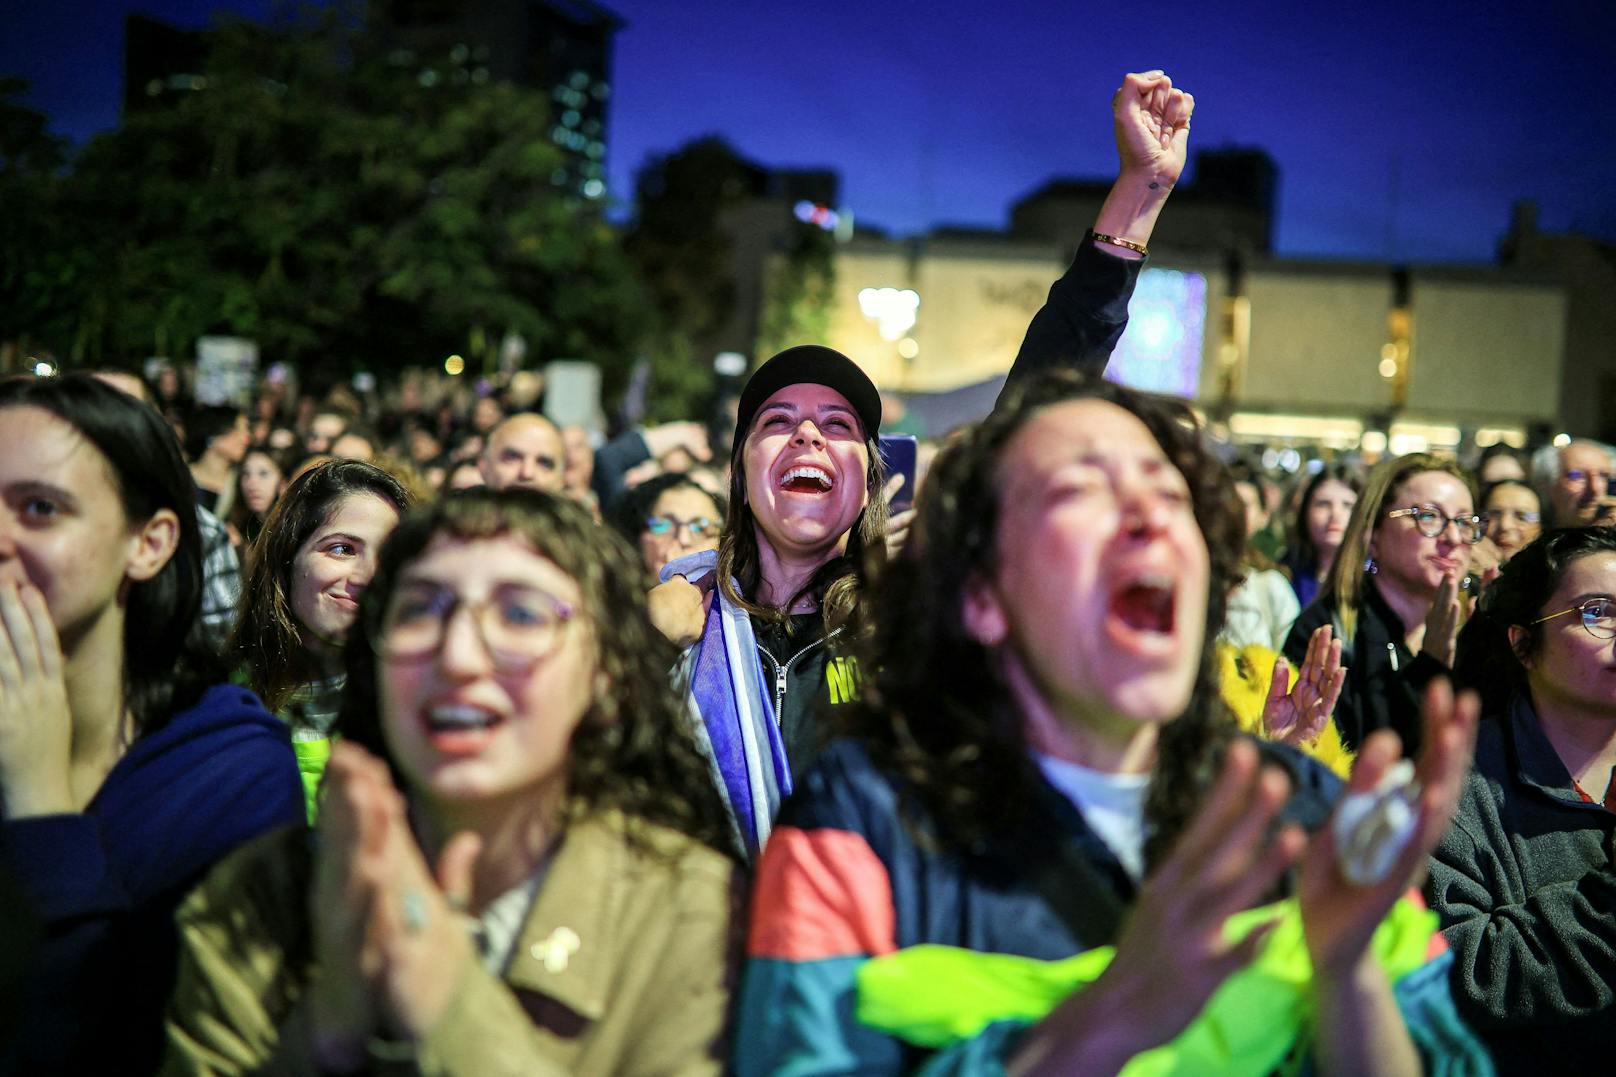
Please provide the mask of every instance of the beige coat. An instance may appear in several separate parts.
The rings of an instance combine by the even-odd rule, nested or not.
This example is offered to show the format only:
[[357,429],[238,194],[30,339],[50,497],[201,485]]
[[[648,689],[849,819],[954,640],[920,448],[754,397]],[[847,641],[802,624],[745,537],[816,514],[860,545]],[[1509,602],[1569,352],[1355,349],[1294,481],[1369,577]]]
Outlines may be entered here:
[[[465,972],[446,1014],[417,1045],[413,1060],[373,1064],[372,1072],[479,1075],[703,1074],[721,1072],[727,1049],[726,1020],[742,935],[742,885],[737,868],[720,854],[663,828],[645,828],[661,858],[645,855],[627,842],[621,815],[608,813],[575,823],[554,857],[502,979],[475,964]],[[315,1073],[306,1008],[297,1004],[314,970],[307,908],[311,864],[306,831],[289,830],[270,835],[223,861],[178,910],[179,972],[167,1026],[169,1046],[164,1073]]]

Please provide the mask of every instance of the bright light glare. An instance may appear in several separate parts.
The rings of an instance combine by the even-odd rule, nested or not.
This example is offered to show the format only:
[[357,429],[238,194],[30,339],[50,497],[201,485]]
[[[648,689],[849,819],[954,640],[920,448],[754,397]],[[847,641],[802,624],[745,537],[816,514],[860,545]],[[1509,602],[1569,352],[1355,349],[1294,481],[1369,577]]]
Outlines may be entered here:
[[900,356],[905,359],[913,359],[917,357],[920,349],[917,341],[911,337],[905,337],[897,343],[897,350]]
[[457,354],[447,357],[444,363],[444,369],[446,373],[452,376],[457,376],[463,373],[465,366],[465,361],[462,356]]
[[36,376],[43,377],[53,376],[56,372],[54,366],[48,362],[40,361],[34,365],[34,372]]
[[1553,445],[1557,447],[1564,447],[1570,444],[1571,438],[1568,433],[1559,433],[1553,439]]
[[1378,365],[1378,369],[1381,376],[1388,379],[1393,378],[1397,372],[1397,365],[1394,359],[1388,358],[1383,358]]
[[890,341],[898,341],[916,324],[920,298],[917,292],[908,289],[902,290],[887,288],[865,288],[858,293],[859,306],[865,317],[875,321],[879,332],[883,339]]

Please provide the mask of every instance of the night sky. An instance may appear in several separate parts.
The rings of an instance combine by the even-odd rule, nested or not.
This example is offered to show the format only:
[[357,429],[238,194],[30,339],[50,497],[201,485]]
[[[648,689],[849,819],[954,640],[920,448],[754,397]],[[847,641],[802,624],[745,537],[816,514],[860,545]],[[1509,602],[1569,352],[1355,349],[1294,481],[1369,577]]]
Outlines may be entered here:
[[[629,23],[618,37],[608,152],[613,194],[626,198],[645,158],[707,132],[722,134],[747,156],[767,165],[829,167],[841,172],[843,199],[860,220],[906,235],[940,222],[1002,227],[1011,202],[1056,175],[1105,176],[1114,166],[1107,102],[1123,71],[1162,67],[1197,98],[1192,146],[1260,145],[1278,161],[1281,180],[1277,246],[1282,254],[1414,261],[1490,261],[1516,198],[1536,199],[1546,231],[1579,230],[1616,242],[1616,122],[1608,92],[1616,37],[1616,5],[1603,0],[1453,4],[1380,2],[1338,5],[1187,3],[1103,6],[1054,0],[932,1],[607,0]],[[27,102],[49,113],[55,130],[76,140],[118,122],[122,14],[137,9],[183,25],[205,26],[215,1],[8,0],[0,17],[0,73],[19,74],[34,84]],[[223,6],[256,17],[268,9],[265,0],[238,0]]]

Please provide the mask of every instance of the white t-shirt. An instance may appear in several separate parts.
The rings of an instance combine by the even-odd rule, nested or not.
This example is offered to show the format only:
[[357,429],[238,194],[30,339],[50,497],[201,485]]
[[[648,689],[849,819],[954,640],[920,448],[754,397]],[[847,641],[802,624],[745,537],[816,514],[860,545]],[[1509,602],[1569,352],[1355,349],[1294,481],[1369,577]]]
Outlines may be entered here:
[[1047,780],[1080,811],[1086,822],[1116,856],[1129,875],[1137,882],[1143,875],[1144,805],[1149,776],[1145,774],[1118,774],[1099,771],[1039,753],[1033,753]]

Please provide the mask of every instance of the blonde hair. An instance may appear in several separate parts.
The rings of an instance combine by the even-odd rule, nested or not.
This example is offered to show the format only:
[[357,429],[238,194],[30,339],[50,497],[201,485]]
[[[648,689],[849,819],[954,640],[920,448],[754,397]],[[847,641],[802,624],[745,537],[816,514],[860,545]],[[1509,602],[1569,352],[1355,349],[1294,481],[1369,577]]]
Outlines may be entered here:
[[1355,635],[1358,612],[1362,605],[1365,587],[1365,566],[1372,537],[1389,507],[1387,503],[1400,487],[1419,473],[1440,472],[1459,478],[1474,499],[1474,487],[1468,474],[1454,462],[1424,453],[1415,453],[1384,460],[1370,472],[1347,526],[1342,542],[1319,599],[1334,608],[1337,634],[1349,646]]

